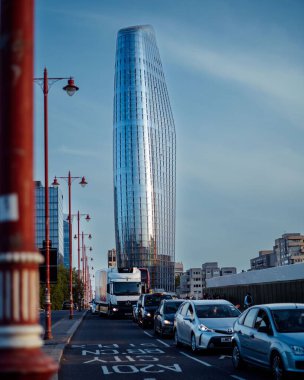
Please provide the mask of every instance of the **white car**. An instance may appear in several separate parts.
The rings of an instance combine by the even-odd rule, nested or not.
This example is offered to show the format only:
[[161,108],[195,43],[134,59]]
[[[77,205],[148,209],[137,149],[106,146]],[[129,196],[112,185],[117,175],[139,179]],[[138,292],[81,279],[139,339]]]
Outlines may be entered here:
[[174,337],[176,346],[183,344],[190,346],[193,352],[203,349],[209,349],[231,347],[233,330],[233,324],[240,315],[240,311],[231,303],[225,300],[190,300],[183,303],[178,310],[175,316],[174,325]]

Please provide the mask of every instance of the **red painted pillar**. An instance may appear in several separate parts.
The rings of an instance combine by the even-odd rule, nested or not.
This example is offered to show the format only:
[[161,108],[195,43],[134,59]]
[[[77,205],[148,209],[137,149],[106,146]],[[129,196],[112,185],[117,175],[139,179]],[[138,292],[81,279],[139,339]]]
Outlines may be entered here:
[[69,214],[69,262],[70,260],[69,267],[69,280],[70,300],[70,308],[69,319],[73,319],[73,288],[72,267],[72,221],[71,200],[71,191],[72,179],[70,171],[69,170],[68,177],[68,186]]
[[47,356],[41,350],[42,343],[41,336],[42,330],[38,322],[39,292],[39,274],[38,267],[42,257],[36,250],[34,242],[34,194],[33,171],[33,30],[34,4],[33,0],[0,0],[0,8],[1,12],[0,29],[1,40],[0,49],[0,376],[1,380],[10,380],[19,379],[29,380],[48,379],[57,371],[58,366]]

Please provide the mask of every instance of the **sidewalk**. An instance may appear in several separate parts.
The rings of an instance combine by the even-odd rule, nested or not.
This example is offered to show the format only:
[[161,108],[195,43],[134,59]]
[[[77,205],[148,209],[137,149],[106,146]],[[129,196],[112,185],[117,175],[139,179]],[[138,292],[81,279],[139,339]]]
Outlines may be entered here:
[[[53,339],[45,341],[42,347],[43,352],[50,356],[53,360],[59,364],[65,347],[70,341],[83,319],[88,311],[89,310],[85,310],[81,312],[75,312],[73,315],[73,319],[70,319],[67,317],[60,320],[53,325],[52,326],[52,331]],[[58,374],[55,374],[51,380],[58,380]]]

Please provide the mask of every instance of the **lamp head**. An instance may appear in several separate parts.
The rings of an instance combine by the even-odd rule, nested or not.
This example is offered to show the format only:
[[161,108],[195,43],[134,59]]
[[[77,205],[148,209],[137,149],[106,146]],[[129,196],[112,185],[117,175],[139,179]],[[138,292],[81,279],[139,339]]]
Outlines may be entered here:
[[87,183],[85,179],[85,177],[82,177],[82,178],[79,184],[83,187],[84,187],[88,184]]
[[56,175],[52,184],[53,187],[58,187],[60,184],[57,179],[56,177]]
[[63,90],[66,91],[69,96],[73,96],[76,92],[77,91],[79,90],[79,86],[78,88],[74,83],[74,80],[71,78],[70,78],[67,85],[63,87]]

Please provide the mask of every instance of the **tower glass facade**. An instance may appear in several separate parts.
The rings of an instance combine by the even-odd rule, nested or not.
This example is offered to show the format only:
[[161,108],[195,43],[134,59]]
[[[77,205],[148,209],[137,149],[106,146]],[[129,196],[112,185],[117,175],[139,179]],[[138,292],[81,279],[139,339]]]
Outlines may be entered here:
[[149,269],[152,287],[169,291],[174,291],[175,232],[176,144],[175,128],[162,66],[153,28],[149,26],[135,26],[119,30],[117,38],[115,70],[114,99],[114,129],[113,133],[115,229],[117,257],[118,267],[145,267]]
[[[49,218],[50,238],[53,248],[57,248],[58,252],[58,263],[62,263],[64,250],[63,243],[63,197],[59,188],[49,187]],[[36,217],[36,221],[35,225],[36,229],[35,239],[37,248],[43,248],[43,242],[45,239],[45,190],[40,181],[35,181],[35,199]]]

